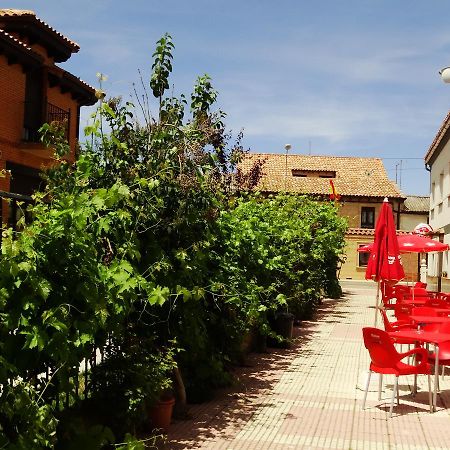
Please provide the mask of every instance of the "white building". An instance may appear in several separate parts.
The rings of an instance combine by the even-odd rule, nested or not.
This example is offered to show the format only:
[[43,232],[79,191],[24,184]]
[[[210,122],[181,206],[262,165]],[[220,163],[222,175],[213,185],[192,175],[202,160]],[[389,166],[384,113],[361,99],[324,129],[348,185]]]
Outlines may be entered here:
[[[441,230],[444,234],[444,242],[450,245],[450,111],[446,117],[437,134],[429,148],[425,156],[425,162],[427,167],[430,172],[430,210],[429,223],[435,231]],[[441,290],[448,292],[450,289],[450,277],[449,252],[447,251],[441,256],[435,253],[430,255],[428,262],[428,268],[429,282],[434,285],[439,275],[439,270],[440,260],[442,257],[442,285]]]

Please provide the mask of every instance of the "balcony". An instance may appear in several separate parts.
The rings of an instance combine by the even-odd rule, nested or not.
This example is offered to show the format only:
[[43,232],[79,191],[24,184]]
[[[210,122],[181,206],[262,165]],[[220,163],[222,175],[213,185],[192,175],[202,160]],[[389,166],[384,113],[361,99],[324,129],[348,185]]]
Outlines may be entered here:
[[[22,140],[26,143],[40,143],[40,139],[39,128],[45,123],[57,123],[62,125],[64,129],[66,139],[69,143],[70,131],[70,112],[50,103],[46,104],[44,115],[41,112],[41,105],[35,102],[25,102],[25,115]],[[44,119],[40,119],[43,115]]]

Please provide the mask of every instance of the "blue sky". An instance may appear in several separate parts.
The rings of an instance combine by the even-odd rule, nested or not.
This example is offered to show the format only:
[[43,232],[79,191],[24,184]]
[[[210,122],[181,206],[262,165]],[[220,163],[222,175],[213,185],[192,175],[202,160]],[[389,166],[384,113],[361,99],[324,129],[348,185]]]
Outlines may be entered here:
[[95,87],[97,71],[109,76],[103,87],[109,95],[129,96],[141,70],[147,83],[151,67],[151,56],[156,40],[166,31],[172,35],[176,46],[172,79],[175,93],[183,92],[189,94],[197,76],[208,72],[219,95],[219,106],[228,114],[226,124],[235,134],[244,128],[244,146],[256,152],[283,152],[285,143],[292,144],[292,153],[301,153],[379,157],[383,158],[390,178],[401,183],[402,191],[408,194],[428,195],[429,174],[424,169],[423,158],[450,106],[450,86],[440,82],[438,70],[450,64],[450,36],[448,0],[415,1],[393,0],[323,0],[319,2],[296,0],[229,0],[220,2],[212,0],[166,1],[142,0],[41,1],[11,0],[1,7],[33,9],[40,18],[79,44],[82,49],[62,66]]

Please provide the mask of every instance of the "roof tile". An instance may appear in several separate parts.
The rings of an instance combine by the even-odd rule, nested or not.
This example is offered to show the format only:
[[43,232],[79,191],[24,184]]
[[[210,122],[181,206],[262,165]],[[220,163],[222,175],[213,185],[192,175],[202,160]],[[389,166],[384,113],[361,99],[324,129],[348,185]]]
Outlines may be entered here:
[[450,111],[449,111],[437,133],[424,158],[426,163],[428,163],[433,156],[436,150],[439,146],[450,126]]
[[293,170],[325,171],[336,172],[336,176],[333,180],[337,193],[341,195],[350,196],[406,198],[393,181],[389,180],[381,159],[375,158],[328,156],[292,155],[260,153],[247,153],[240,166],[244,171],[248,170],[258,159],[266,161],[262,169],[263,175],[257,188],[263,191],[276,192],[285,190],[291,192],[310,194],[329,195],[330,191],[329,179],[316,177],[297,177],[292,174]]
[[28,17],[35,21],[52,33],[56,35],[72,47],[73,52],[78,52],[79,48],[80,48],[78,44],[57,31],[45,22],[40,19],[36,16],[35,12],[31,10],[11,9],[0,9],[0,17],[8,18],[11,17]]
[[402,206],[403,211],[408,212],[415,212],[428,213],[430,206],[430,196],[408,196],[405,200]]

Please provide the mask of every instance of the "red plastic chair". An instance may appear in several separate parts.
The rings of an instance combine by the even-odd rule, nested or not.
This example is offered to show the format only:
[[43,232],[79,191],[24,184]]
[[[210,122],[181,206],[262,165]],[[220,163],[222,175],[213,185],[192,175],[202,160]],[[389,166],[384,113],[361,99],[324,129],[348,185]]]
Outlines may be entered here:
[[[444,370],[445,366],[450,366],[450,341],[442,343],[439,347],[439,351],[438,364],[443,368],[442,374],[442,378],[444,375]],[[444,333],[450,333],[450,322],[441,324],[439,328],[439,332]],[[436,364],[436,357],[434,352],[429,355],[429,361],[434,364]]]
[[[383,308],[378,308],[382,317],[384,326],[386,332],[391,332],[408,329],[417,329],[409,320],[399,320],[395,322],[390,322],[386,312]],[[410,339],[398,338],[392,338],[393,341],[398,344],[415,344],[415,340]]]
[[410,286],[400,285],[395,285],[394,287],[394,291],[395,295],[399,296],[399,295],[403,296],[408,295],[411,293],[411,288]]
[[411,311],[411,315],[415,315],[430,316],[434,317],[438,315],[435,309],[435,308],[427,306],[420,306],[418,307],[413,307]]
[[443,300],[448,303],[446,304],[449,305],[450,305],[450,293],[440,292],[436,294],[436,298],[441,299],[439,300]]
[[395,286],[391,286],[388,284],[382,281],[381,286],[381,291],[382,295],[381,298],[385,309],[394,309],[395,303],[397,299],[395,292]]
[[[422,307],[413,307],[411,311],[412,316],[413,315],[437,317],[438,315],[434,307],[424,306]],[[440,325],[438,324],[426,324],[421,328],[425,331],[435,332],[439,330]]]
[[397,320],[400,321],[407,322],[405,321],[410,321],[409,317],[411,313],[413,306],[404,304],[398,303],[395,306],[394,310],[394,314]]
[[450,307],[449,303],[445,300],[441,298],[430,298],[425,304],[425,306],[429,307],[438,308],[450,308]]
[[[432,411],[431,384],[430,376],[431,372],[431,366],[428,362],[428,352],[423,348],[415,348],[405,353],[398,353],[392,341],[389,336],[385,331],[375,328],[365,327],[363,331],[364,344],[370,354],[371,360],[368,379],[366,385],[362,408],[364,410],[372,371],[373,372],[380,374],[379,399],[381,395],[381,378],[383,374],[390,374],[395,375],[395,382],[390,407],[390,417],[392,417],[393,406],[395,397],[397,394],[397,401],[399,404],[398,385],[398,377],[401,375],[414,375],[423,374],[428,375],[428,380],[430,411]],[[416,361],[419,361],[418,365],[411,365],[403,363],[402,360],[411,355],[416,355]]]

